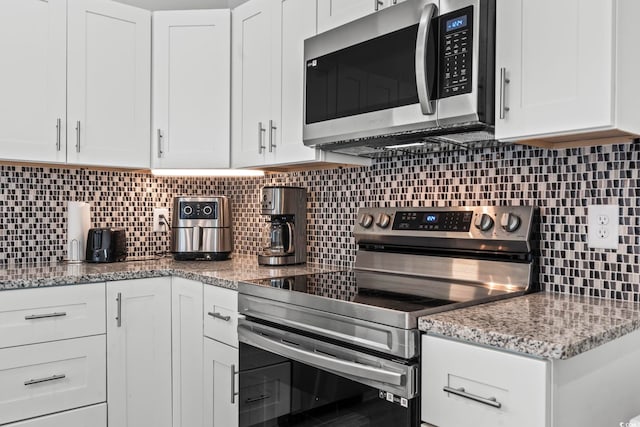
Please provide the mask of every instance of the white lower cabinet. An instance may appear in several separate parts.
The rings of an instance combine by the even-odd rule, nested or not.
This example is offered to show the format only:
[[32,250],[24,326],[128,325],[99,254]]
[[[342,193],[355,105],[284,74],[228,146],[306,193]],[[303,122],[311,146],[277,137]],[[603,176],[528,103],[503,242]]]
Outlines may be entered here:
[[105,370],[105,335],[95,336],[8,348],[0,350],[0,424],[8,423],[61,411],[104,402],[106,397]]
[[203,425],[203,283],[175,277],[172,280],[172,357],[173,393],[173,427],[199,427]]
[[205,337],[204,344],[204,358],[205,362],[204,371],[204,427],[238,427],[238,381],[239,353],[238,349]]
[[422,420],[439,427],[497,427],[501,426],[536,427],[547,427],[548,411],[547,399],[548,393],[549,362],[543,360],[489,349],[464,343],[425,335],[422,342]]
[[108,418],[110,427],[137,427],[141,426],[168,427],[172,426],[171,341],[171,278],[160,278],[116,281],[107,283],[107,350]]
[[10,424],[5,427],[107,427],[107,408],[105,403],[96,405],[46,416],[41,417],[25,421]]

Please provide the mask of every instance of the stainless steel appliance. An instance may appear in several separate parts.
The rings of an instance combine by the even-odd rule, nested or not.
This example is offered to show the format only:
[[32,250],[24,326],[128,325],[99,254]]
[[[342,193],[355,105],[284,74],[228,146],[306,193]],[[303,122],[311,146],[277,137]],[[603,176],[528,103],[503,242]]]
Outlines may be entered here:
[[127,258],[126,235],[126,230],[118,228],[90,228],[87,235],[86,256],[86,261],[94,263],[106,263],[123,261]]
[[305,81],[304,144],[332,151],[360,155],[372,155],[387,147],[402,147],[432,138],[437,141],[453,143],[480,140],[493,140],[494,102],[495,0],[408,0],[306,40],[304,46],[306,70]]
[[261,214],[269,216],[262,233],[262,247],[261,252],[258,256],[258,263],[262,265],[286,265],[297,264],[306,262],[306,208],[307,194],[305,189],[300,187],[278,186],[268,186],[261,189]]
[[354,270],[267,279],[239,284],[239,312],[245,317],[239,321],[240,359],[239,385],[241,426],[342,426],[346,425],[416,427],[420,424],[419,398],[420,354],[418,317],[433,313],[515,296],[537,290],[537,258],[538,212],[534,207],[484,207],[413,208],[360,208],[354,234],[358,247]]
[[222,260],[227,259],[233,250],[232,220],[229,200],[224,196],[213,196],[209,197],[174,197],[171,233],[171,250],[176,260]]

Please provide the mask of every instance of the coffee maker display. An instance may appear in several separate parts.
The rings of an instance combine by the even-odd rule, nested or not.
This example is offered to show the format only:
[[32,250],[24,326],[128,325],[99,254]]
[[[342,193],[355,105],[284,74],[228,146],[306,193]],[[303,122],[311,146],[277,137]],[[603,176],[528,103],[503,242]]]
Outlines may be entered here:
[[269,186],[261,189],[261,214],[269,216],[262,233],[262,249],[258,257],[258,263],[262,265],[286,265],[297,264],[306,262],[306,204],[307,198],[306,189],[299,187]]

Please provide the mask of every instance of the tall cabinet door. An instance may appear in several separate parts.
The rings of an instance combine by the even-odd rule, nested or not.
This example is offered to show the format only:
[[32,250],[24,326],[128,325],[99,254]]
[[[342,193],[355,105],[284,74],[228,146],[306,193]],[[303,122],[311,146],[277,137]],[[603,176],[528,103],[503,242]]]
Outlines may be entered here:
[[203,284],[173,276],[172,281],[172,364],[173,386],[173,427],[201,427],[203,420]]
[[172,427],[171,350],[171,278],[155,278],[148,279],[116,281],[107,283],[107,394],[109,427],[136,427],[141,426]]
[[65,162],[66,158],[66,0],[1,0],[0,9],[0,158],[10,160]]
[[304,40],[316,34],[316,0],[278,0],[278,13],[274,14],[274,28],[277,32],[276,41],[273,57],[273,75],[277,78],[273,79],[273,98],[272,105],[273,117],[278,121],[270,136],[276,142],[268,156],[273,158],[267,163],[276,164],[316,160],[316,150],[305,146],[303,142],[304,82]]
[[317,0],[318,6],[318,31],[323,32],[342,25],[376,11],[388,5],[393,0]]
[[612,95],[614,2],[610,0],[498,0],[496,11],[496,138],[506,140],[549,134],[557,132],[596,129],[611,126],[613,122]]
[[230,61],[231,26],[230,10],[198,10],[194,11],[169,11],[155,12],[153,16],[153,126],[151,159],[153,168],[228,168],[230,164]]
[[239,358],[238,349],[205,337],[204,348],[204,382],[205,386],[204,395],[205,402],[204,427],[238,427],[238,376]]
[[150,113],[151,17],[149,11],[107,0],[69,0],[68,21],[68,104],[69,141],[68,163],[122,167],[149,167]]
[[232,167],[260,166],[264,163],[268,142],[268,133],[272,133],[268,122],[271,117],[272,18],[273,8],[271,2],[266,0],[253,0],[234,9],[232,15],[232,94],[234,102],[232,108]]

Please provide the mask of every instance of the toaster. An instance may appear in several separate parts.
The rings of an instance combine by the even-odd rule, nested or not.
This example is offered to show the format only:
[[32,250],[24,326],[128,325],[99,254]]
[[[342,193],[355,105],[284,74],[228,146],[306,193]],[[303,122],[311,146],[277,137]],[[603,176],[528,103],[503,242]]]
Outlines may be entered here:
[[126,233],[124,229],[108,228],[92,228],[88,230],[86,256],[86,261],[96,263],[107,263],[111,262],[124,261],[127,255],[126,244]]

